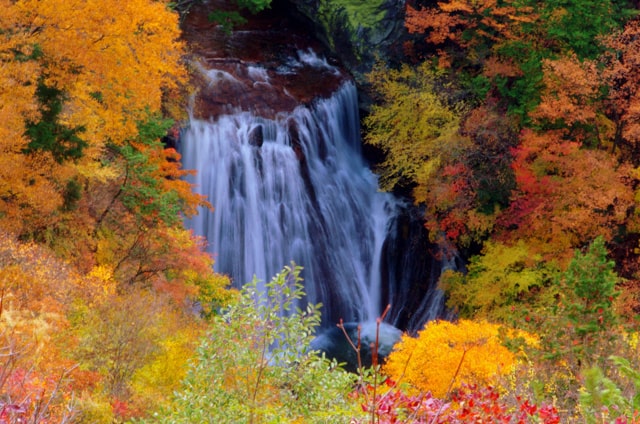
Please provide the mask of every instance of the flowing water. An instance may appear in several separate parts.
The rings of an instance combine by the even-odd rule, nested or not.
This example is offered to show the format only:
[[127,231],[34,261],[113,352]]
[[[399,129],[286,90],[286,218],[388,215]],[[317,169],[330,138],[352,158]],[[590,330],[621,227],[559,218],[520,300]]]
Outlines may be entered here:
[[[282,44],[288,51],[268,54],[263,51],[254,59],[219,57],[221,52],[210,47],[206,63],[199,62],[202,88],[194,100],[193,114],[188,127],[183,130],[180,141],[184,168],[198,170],[191,181],[215,208],[213,212],[205,210],[186,223],[195,233],[206,237],[218,272],[228,274],[238,287],[256,277],[265,282],[292,261],[301,266],[308,301],[322,304],[323,324],[329,328],[340,320],[360,322],[373,320],[382,313],[387,303],[393,304],[386,322],[412,331],[444,313],[442,294],[434,285],[442,269],[452,265],[437,259],[437,248],[427,242],[420,221],[409,218],[410,207],[390,194],[378,191],[377,179],[362,156],[356,87],[340,69],[310,48]],[[224,41],[225,46],[246,43],[251,31],[239,31],[237,36],[245,41]],[[270,46],[280,44],[263,41],[271,29],[255,38]]]
[[390,195],[378,191],[376,178],[362,158],[360,151],[359,125],[355,86],[347,83],[330,98],[317,101],[312,107],[299,107],[274,119],[265,119],[248,112],[221,116],[214,122],[193,120],[181,139],[185,167],[199,170],[193,182],[215,207],[214,213],[203,212],[189,223],[196,233],[206,236],[216,261],[216,270],[230,275],[239,284],[250,281],[254,275],[264,282],[292,261],[302,266],[309,301],[324,303],[323,314],[327,321],[336,322],[341,318],[351,322],[374,318],[381,313],[381,256],[383,243],[399,207],[398,201]]

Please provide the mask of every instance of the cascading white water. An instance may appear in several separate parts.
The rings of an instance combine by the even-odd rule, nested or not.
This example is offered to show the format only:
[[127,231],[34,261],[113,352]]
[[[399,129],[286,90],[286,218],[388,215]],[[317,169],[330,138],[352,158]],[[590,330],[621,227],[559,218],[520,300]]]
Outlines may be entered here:
[[382,311],[381,257],[385,240],[399,208],[399,201],[389,194],[378,191],[377,179],[361,157],[356,89],[352,83],[345,83],[332,97],[318,101],[311,107],[301,106],[289,113],[282,113],[274,119],[264,119],[246,111],[222,116],[211,122],[193,119],[180,139],[184,168],[199,170],[192,180],[198,191],[206,195],[215,209],[212,213],[205,210],[186,224],[198,234],[206,236],[215,259],[215,269],[232,277],[237,286],[249,281],[255,276],[265,282],[292,261],[302,266],[309,302],[322,302],[324,323],[335,323],[341,318],[347,321],[364,321],[376,318]]

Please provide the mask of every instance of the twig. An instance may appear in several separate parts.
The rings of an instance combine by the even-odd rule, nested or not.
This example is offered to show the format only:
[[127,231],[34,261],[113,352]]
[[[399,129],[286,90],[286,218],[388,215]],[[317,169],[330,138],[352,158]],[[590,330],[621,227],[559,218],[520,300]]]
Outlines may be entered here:
[[379,366],[378,362],[379,338],[379,334],[380,326],[386,315],[390,309],[391,305],[389,303],[384,311],[382,315],[376,319],[376,332],[375,341],[374,345],[370,346],[372,353],[372,365],[374,376],[373,389],[373,393],[371,407],[372,418],[371,420],[372,424],[375,424],[376,412],[377,408],[376,401],[378,380]]
[[[380,326],[392,306],[388,304],[381,316],[376,319],[376,331],[375,342],[369,346],[372,354],[373,384],[373,395],[370,401],[366,402],[370,404],[371,418],[371,423],[375,424],[377,415],[376,411],[377,379],[379,370],[378,363],[379,337],[379,332]],[[357,325],[357,346],[353,341],[345,329],[343,319],[341,319],[337,327],[341,329],[346,339],[352,348],[356,352],[356,356],[358,365],[358,372],[360,380],[360,386],[363,387],[364,378],[364,374],[361,355],[361,325]],[[366,390],[364,392],[366,397],[368,398],[368,394]]]
[[264,370],[266,367],[265,363],[266,361],[266,355],[268,344],[267,338],[270,332],[267,332],[263,338],[263,343],[258,374],[256,377],[255,385],[252,394],[252,403],[251,408],[250,423],[254,422],[256,411],[256,405],[257,395],[261,381]]
[[[455,380],[459,373],[467,352],[470,348],[468,349],[465,347],[461,358],[459,362],[455,372],[449,384],[449,386],[442,401],[448,397],[453,387]],[[444,407],[444,401],[440,407],[431,421],[430,424],[435,424]]]
[[361,382],[362,382],[363,378],[363,369],[361,357],[361,327],[359,324],[357,327],[357,347],[352,340],[345,329],[343,320],[341,317],[339,324],[336,326],[341,329],[346,338],[346,339],[352,348],[356,353],[357,362],[358,366],[358,370]]
[[[49,397],[46,403],[39,413],[42,402],[43,401],[39,402],[39,403],[34,416],[34,423],[38,421],[39,415],[45,415],[48,410],[51,403],[56,397],[62,383],[65,378],[79,366],[79,364],[76,364],[71,367],[63,371],[61,375]],[[44,397],[44,388],[43,390],[42,400]]]

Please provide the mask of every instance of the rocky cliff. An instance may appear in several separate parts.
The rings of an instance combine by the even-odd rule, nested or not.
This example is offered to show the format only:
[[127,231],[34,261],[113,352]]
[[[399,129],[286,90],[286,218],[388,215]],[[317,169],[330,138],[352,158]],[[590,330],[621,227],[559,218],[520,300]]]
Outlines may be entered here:
[[377,57],[387,61],[392,60],[401,53],[402,42],[406,36],[406,31],[404,27],[404,20],[405,0],[288,0],[297,10],[315,25],[315,35],[329,47],[354,76],[359,84],[363,84],[365,80],[364,76],[371,68]]

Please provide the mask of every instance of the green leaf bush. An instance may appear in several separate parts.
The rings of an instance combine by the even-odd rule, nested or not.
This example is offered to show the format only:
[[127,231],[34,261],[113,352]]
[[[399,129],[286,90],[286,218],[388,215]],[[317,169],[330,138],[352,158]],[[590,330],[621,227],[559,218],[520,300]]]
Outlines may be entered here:
[[337,363],[320,356],[309,347],[315,330],[320,324],[319,305],[307,305],[303,310],[298,306],[305,299],[299,268],[293,265],[285,268],[268,283],[253,281],[243,287],[239,301],[213,320],[210,330],[200,346],[182,387],[175,395],[175,399],[171,406],[158,413],[148,422],[167,423],[343,423],[362,413],[345,395],[352,390],[356,377],[340,368]]

